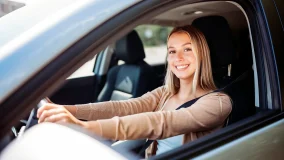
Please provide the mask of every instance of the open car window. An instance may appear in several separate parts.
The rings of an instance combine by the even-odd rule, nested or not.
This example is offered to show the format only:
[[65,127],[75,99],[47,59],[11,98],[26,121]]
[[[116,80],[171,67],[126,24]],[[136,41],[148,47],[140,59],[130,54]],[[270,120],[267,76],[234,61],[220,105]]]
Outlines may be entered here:
[[[178,25],[185,25],[184,19],[179,19],[179,15],[188,16],[188,24],[195,23],[194,20],[202,19],[202,17],[213,17],[212,23],[219,24],[218,17],[223,17],[228,25],[228,35],[232,37],[228,39],[222,39],[225,37],[221,35],[218,37],[212,37],[210,32],[206,32],[206,30],[211,30],[211,32],[216,32],[209,26],[196,24],[202,32],[204,30],[206,38],[208,38],[209,47],[211,47],[213,60],[218,52],[223,52],[223,46],[216,49],[217,45],[210,41],[224,41],[224,45],[227,45],[226,41],[231,41],[232,47],[224,52],[222,56],[225,57],[233,57],[231,61],[221,67],[217,65],[213,66],[213,75],[219,88],[223,87],[238,79],[242,79],[240,83],[230,92],[234,107],[238,109],[232,114],[230,125],[255,115],[263,111],[259,103],[259,89],[256,58],[254,47],[248,21],[247,22],[246,14],[236,5],[225,2],[211,2],[209,3],[201,3],[181,6],[170,10],[154,17],[153,21],[156,25],[141,24],[134,28],[138,32],[139,36],[143,43],[143,45],[146,55],[145,62],[146,62],[156,69],[156,73],[161,73],[160,75],[161,86],[163,83],[163,79],[166,67],[164,65],[166,59],[166,39],[172,28]],[[190,12],[194,7],[205,8],[210,4],[218,15],[211,15],[210,10],[205,9],[199,12]],[[118,63],[110,65],[110,63],[104,64],[102,60],[101,67],[106,69],[105,65],[109,65],[109,70],[117,65],[126,64],[118,59]],[[170,15],[172,19],[176,18],[179,23],[171,26],[170,22],[163,20]],[[162,68],[157,69],[156,65],[163,65]],[[111,54],[115,55],[115,47]],[[218,4],[224,7],[217,7]],[[213,20],[217,17],[216,22]],[[230,54],[231,50],[234,54]]]
[[[167,51],[166,46],[167,35],[169,34],[173,27],[180,25],[193,24],[204,33],[207,39],[209,46],[212,51],[211,59],[217,62],[211,62],[213,66],[213,74],[215,82],[219,88],[225,87],[237,79],[240,79],[232,90],[228,93],[233,101],[234,110],[230,117],[230,125],[237,123],[258,114],[260,112],[264,111],[259,101],[259,80],[257,63],[256,54],[254,49],[253,40],[248,22],[246,16],[247,16],[237,5],[226,2],[203,2],[205,3],[189,4],[185,5],[169,10],[158,15],[153,18],[154,25],[144,24],[140,24],[132,30],[136,30],[142,42],[146,57],[144,61],[150,65],[160,77],[159,84],[163,85],[166,67],[165,67]],[[116,45],[117,41],[110,43],[106,49],[102,53],[99,64],[101,64],[95,69],[102,72],[105,78],[100,85],[102,90],[97,90],[99,96],[104,87],[108,83],[107,80],[108,72],[113,68],[126,63],[119,59],[112,60],[116,53]],[[211,23],[215,23],[218,25],[220,17],[224,19],[227,26],[225,35],[217,29],[214,29],[214,25],[210,24],[206,24],[206,18],[204,21],[203,17],[210,19],[212,17]],[[216,61],[216,56],[230,57],[232,60],[227,60],[226,64],[222,66],[218,65],[218,58]],[[229,49],[223,46],[218,46],[219,44],[211,41],[220,41],[226,45],[231,45]],[[168,17],[177,21],[175,25],[171,25],[170,21],[164,21]],[[214,8],[217,15],[210,13],[210,6],[207,12],[209,4]],[[220,37],[211,36],[212,32],[219,32]],[[199,11],[189,12],[196,7],[203,11],[197,12]],[[91,60],[85,64],[94,65],[94,61]],[[92,101],[97,101],[97,97],[93,97]],[[187,15],[188,23],[184,23]],[[111,52],[107,52],[111,46]],[[231,36],[229,39],[225,36]],[[181,14],[184,18],[180,18]]]

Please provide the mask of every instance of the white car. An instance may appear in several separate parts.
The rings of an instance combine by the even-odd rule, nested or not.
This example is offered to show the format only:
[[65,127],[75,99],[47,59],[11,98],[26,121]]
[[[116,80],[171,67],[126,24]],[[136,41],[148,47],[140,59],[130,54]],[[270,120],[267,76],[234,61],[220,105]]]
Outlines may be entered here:
[[[234,104],[232,113],[227,126],[211,134],[167,152],[150,158],[151,159],[283,159],[284,136],[283,106],[284,76],[283,55],[284,51],[283,12],[283,4],[281,0],[266,1],[254,0],[248,1],[234,0],[230,1],[192,0],[146,0],[142,1],[134,0],[123,0],[119,1],[109,0],[26,0],[24,6],[0,18],[0,159],[62,159],[66,158],[77,159],[84,155],[83,159],[133,159],[144,158],[137,155],[144,144],[145,140],[120,142],[111,146],[111,142],[103,140],[94,136],[86,136],[86,132],[73,126],[71,128],[52,124],[35,125],[36,121],[34,114],[40,100],[49,97],[54,103],[65,104],[73,104],[92,103],[110,100],[121,100],[139,96],[163,84],[166,61],[166,51],[165,44],[167,35],[173,27],[191,24],[204,33],[210,48],[214,80],[218,87],[223,87],[235,81],[226,91],[233,100]],[[21,128],[21,137],[16,138]],[[46,136],[54,140],[43,140]]]

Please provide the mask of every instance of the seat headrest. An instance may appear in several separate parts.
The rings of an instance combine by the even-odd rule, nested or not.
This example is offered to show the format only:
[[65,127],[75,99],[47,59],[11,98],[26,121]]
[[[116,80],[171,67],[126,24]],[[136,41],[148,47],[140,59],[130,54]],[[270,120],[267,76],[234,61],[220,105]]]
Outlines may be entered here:
[[145,55],[143,45],[141,40],[136,31],[133,30],[125,36],[116,42],[115,51],[115,53],[118,59],[125,61],[125,63],[132,64],[142,61],[145,57]]
[[223,66],[225,66],[232,63],[234,58],[236,58],[236,51],[233,44],[233,39],[230,27],[226,19],[220,16],[206,16],[208,17],[203,17],[196,19],[192,22],[192,25],[200,30],[205,35],[207,42],[209,46],[211,59],[212,66],[213,68]]

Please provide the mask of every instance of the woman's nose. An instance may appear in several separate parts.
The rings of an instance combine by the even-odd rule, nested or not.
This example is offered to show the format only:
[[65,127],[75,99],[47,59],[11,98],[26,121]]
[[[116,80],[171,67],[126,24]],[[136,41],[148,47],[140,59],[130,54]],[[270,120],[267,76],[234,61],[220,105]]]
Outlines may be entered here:
[[177,52],[176,57],[176,61],[182,61],[184,58],[182,53],[181,52]]

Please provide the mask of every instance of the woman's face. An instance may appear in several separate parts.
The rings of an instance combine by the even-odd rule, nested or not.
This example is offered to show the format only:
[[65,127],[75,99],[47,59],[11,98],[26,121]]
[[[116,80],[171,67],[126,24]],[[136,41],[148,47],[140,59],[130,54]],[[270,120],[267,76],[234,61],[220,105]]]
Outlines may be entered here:
[[168,57],[167,61],[171,71],[180,79],[185,79],[183,80],[191,79],[193,78],[196,68],[196,58],[193,52],[194,52],[192,48],[191,39],[188,34],[187,34],[183,32],[176,32],[171,35],[168,40]]

